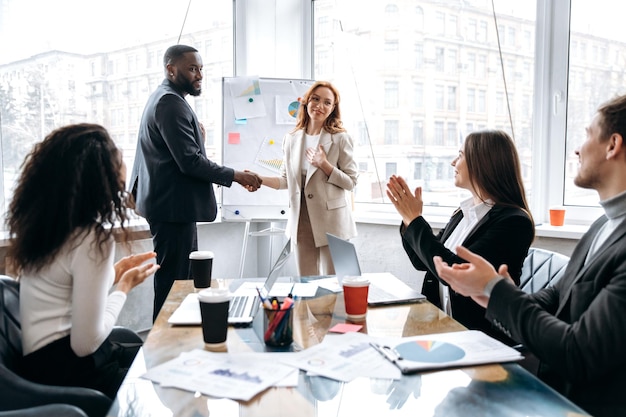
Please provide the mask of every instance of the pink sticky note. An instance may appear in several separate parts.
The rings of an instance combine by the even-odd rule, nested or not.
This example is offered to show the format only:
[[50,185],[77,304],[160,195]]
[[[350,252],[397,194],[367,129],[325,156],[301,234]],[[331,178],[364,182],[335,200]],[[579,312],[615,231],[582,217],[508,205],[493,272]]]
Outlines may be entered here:
[[228,135],[228,144],[240,144],[240,133],[238,132],[229,132]]
[[339,323],[329,329],[329,332],[342,333],[353,332],[357,332],[364,326],[360,325],[345,323]]

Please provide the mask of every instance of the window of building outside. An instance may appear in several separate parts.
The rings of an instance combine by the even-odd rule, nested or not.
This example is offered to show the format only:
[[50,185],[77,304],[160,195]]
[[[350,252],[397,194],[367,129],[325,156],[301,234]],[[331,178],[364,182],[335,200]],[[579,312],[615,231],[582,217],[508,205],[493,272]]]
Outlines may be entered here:
[[[471,0],[463,3],[407,0],[315,0],[314,5],[314,47],[332,51],[326,58],[340,71],[326,72],[322,70],[328,63],[314,62],[314,78],[333,81],[341,91],[344,122],[349,132],[353,132],[357,125],[367,125],[367,146],[358,146],[355,155],[358,160],[373,161],[374,155],[377,163],[367,163],[369,171],[361,173],[355,194],[358,207],[386,211],[391,210],[384,191],[387,180],[384,170],[388,163],[396,163],[398,175],[405,177],[411,187],[422,186],[427,211],[442,213],[436,207],[454,207],[468,194],[452,186],[452,170],[443,167],[457,152],[463,138],[471,131],[485,129],[503,129],[515,138],[522,164],[522,175],[532,207],[534,196],[547,196],[583,214],[574,222],[588,223],[597,212],[584,209],[598,206],[597,192],[578,188],[572,183],[578,168],[578,159],[573,151],[585,140],[585,128],[599,104],[626,90],[623,83],[626,54],[626,35],[620,30],[619,11],[626,6],[606,0],[572,0],[554,3],[556,17],[571,15],[567,33],[559,33],[560,27],[554,18],[540,19],[547,28],[538,28],[537,1],[520,2],[515,0]],[[536,48],[545,46],[535,40],[537,28],[551,36],[566,36],[569,41],[569,66],[554,77],[563,84],[562,91],[535,90],[535,85],[545,85],[550,75],[536,67],[545,68],[547,63],[536,58]],[[534,148],[538,140],[560,141],[562,149],[543,158],[542,167],[561,159],[564,169],[557,187],[551,185],[554,181],[533,181]],[[537,102],[556,102],[566,99],[566,126],[555,135],[547,126],[555,116],[551,108],[536,108]],[[397,85],[398,104],[392,108],[379,87],[392,80]],[[317,36],[316,25],[322,15],[336,22],[326,36]],[[389,67],[384,46],[393,41],[400,63],[396,68]],[[392,118],[397,124],[397,143],[390,142],[388,122]],[[533,126],[536,112],[542,112],[540,119],[547,125]],[[384,11],[394,9],[393,23]],[[544,169],[551,177],[556,173],[549,167]],[[539,84],[534,80],[537,74],[544,78]]]
[[598,205],[598,196],[595,191],[581,189],[572,184],[578,168],[578,159],[574,151],[585,139],[585,129],[598,106],[615,95],[626,93],[624,81],[626,77],[626,33],[619,28],[623,14],[626,10],[626,4],[612,2],[608,0],[571,0],[571,22],[569,52],[569,74],[567,88],[567,130],[564,205],[585,206]]
[[[356,137],[360,123],[368,126],[368,146],[356,146],[355,155],[358,162],[370,161],[367,172],[361,172],[355,194],[356,202],[389,205],[384,191],[391,165],[413,187],[422,185],[425,204],[432,206],[456,207],[469,193],[454,187],[451,161],[457,154],[462,140],[470,131],[482,127],[503,129],[510,134],[515,134],[524,166],[531,167],[531,140],[520,141],[518,135],[531,131],[532,109],[521,105],[519,98],[533,96],[533,81],[518,76],[520,69],[534,66],[534,40],[521,38],[518,34],[535,35],[536,1],[495,0],[495,7],[504,42],[499,48],[491,1],[469,1],[465,3],[404,0],[315,0],[314,5],[314,48],[332,51],[326,58],[334,63],[334,72],[325,72],[326,62],[314,62],[314,78],[332,81],[341,92],[343,121],[349,133]],[[336,23],[320,37],[316,28],[320,19]],[[513,119],[511,127],[506,102],[503,71],[506,75],[507,88]],[[414,25],[416,13],[423,17],[424,26]],[[397,55],[400,64],[392,67],[388,61]],[[531,197],[530,176],[523,179]],[[396,55],[390,56],[391,44]],[[501,53],[505,63],[499,62]],[[527,176],[533,171],[526,168]]]
[[[536,1],[494,0],[470,0],[462,3],[407,0],[314,0],[313,77],[332,81],[341,91],[343,122],[356,141],[356,157],[361,173],[355,195],[357,206],[367,202],[374,209],[389,210],[384,191],[389,166],[415,186],[423,186],[426,207],[455,207],[467,193],[454,187],[449,164],[468,132],[486,128],[501,128],[514,136],[522,161],[523,177],[531,204],[534,195],[547,195],[532,188],[535,107],[538,94],[553,94],[534,91],[536,70],[535,45]],[[52,129],[65,124],[86,121],[104,124],[123,151],[127,166],[133,164],[139,120],[148,95],[163,80],[162,57],[166,47],[179,42],[197,47],[204,59],[203,95],[189,100],[207,129],[207,151],[210,158],[220,163],[221,150],[221,88],[221,77],[233,75],[233,18],[231,1],[192,2],[185,21],[186,5],[157,0],[113,1],[100,3],[77,0],[0,0],[0,126],[2,186],[0,190],[0,211],[4,213],[11,196],[13,184],[26,153]],[[571,21],[566,87],[559,97],[567,99],[567,123],[562,135],[549,135],[549,141],[562,141],[564,150],[549,157],[563,160],[563,187],[548,191],[568,206],[597,206],[597,194],[572,185],[578,166],[574,151],[584,139],[585,127],[600,103],[623,91],[625,42],[618,11],[626,6],[607,0],[572,0],[560,2],[554,7],[571,6]],[[149,9],[150,19],[135,19]],[[541,109],[549,120],[551,109]],[[453,144],[453,129],[459,141]]]
[[221,130],[222,76],[233,76],[233,26],[232,1],[192,1],[186,17],[188,2],[168,2],[161,0],[86,2],[82,0],[0,0],[0,134],[4,183],[0,189],[3,214],[12,195],[12,189],[25,155],[54,128],[71,123],[84,122],[98,123],[106,127],[123,152],[124,159],[130,171],[134,160],[138,128],[143,108],[150,94],[164,80],[163,55],[167,47],[179,43],[191,45],[201,53],[204,67],[202,95],[187,98],[207,130],[206,146],[208,158],[221,162]]

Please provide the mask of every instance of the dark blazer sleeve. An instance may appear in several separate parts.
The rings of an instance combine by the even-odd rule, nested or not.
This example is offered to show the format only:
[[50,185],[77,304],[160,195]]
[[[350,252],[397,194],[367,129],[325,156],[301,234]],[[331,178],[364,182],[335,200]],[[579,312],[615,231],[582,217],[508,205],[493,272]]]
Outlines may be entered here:
[[[504,282],[497,284],[492,293],[487,311],[487,319],[508,332],[514,339],[519,340],[544,363],[570,383],[588,383],[602,379],[614,369],[624,370],[626,358],[624,354],[626,343],[626,321],[620,318],[626,310],[626,269],[622,266],[621,271],[613,275],[609,284],[589,304],[586,310],[576,321],[569,323],[549,313],[533,301],[533,297]],[[588,291],[593,282],[578,285],[577,291]],[[572,303],[583,301],[572,299]]]
[[[400,234],[403,247],[412,264],[417,270],[424,271],[429,270],[427,265],[413,248],[415,242],[423,243],[425,246],[440,243],[445,232],[449,228],[453,229],[460,219],[455,218],[460,212],[459,210],[451,219],[448,224],[435,235],[431,227],[422,216],[415,219],[406,227],[403,222],[400,227]],[[425,247],[425,252],[430,250]]]
[[199,180],[215,183],[225,186],[231,186],[234,175],[234,169],[216,164],[205,156],[196,140],[197,136],[195,118],[182,98],[174,94],[165,94],[156,105],[155,114],[155,122],[168,149],[181,173]]
[[[626,310],[626,242],[618,242],[602,252],[578,272],[572,263],[579,257],[584,257],[587,253],[574,253],[563,278],[553,287],[547,288],[535,294],[527,294],[504,281],[497,284],[492,291],[486,314],[487,319],[527,346],[542,362],[570,382],[580,382],[599,381],[616,371],[623,374],[626,367],[626,356],[623,351],[626,344],[626,321],[623,317]],[[626,381],[626,377],[621,376],[621,381]],[[557,317],[553,314],[558,307]]]
[[[503,264],[507,264],[512,277],[518,284],[522,265],[534,235],[534,231],[532,222],[528,215],[520,209],[495,207],[488,212],[487,217],[466,239],[462,244],[472,251],[484,257],[496,268]],[[435,236],[427,222],[422,217],[418,217],[408,226],[402,235],[403,245],[413,264],[417,269],[424,270],[437,277],[434,265],[433,256],[440,256],[447,264],[467,262],[445,247],[441,240],[441,233]],[[457,212],[447,227],[455,221],[455,227],[460,219],[454,219],[461,214]]]

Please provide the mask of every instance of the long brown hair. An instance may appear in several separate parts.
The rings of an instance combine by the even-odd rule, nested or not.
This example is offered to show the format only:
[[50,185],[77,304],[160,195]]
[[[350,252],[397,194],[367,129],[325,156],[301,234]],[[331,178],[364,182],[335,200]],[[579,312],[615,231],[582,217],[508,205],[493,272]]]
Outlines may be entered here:
[[323,123],[323,129],[332,134],[346,131],[341,120],[340,103],[340,95],[336,88],[330,83],[326,81],[316,81],[308,90],[301,99],[296,121],[296,126],[292,133],[300,129],[306,130],[307,127],[310,120],[307,110],[307,105],[312,95],[318,87],[325,87],[330,89],[334,96],[334,103],[333,110]]
[[98,250],[102,251],[104,243],[113,235],[113,225],[119,221],[122,232],[126,238],[124,223],[128,218],[126,210],[132,203],[125,191],[124,179],[120,175],[122,160],[120,152],[104,127],[94,124],[76,124],[62,127],[50,133],[43,141],[36,144],[25,159],[15,192],[8,211],[7,220],[11,242],[7,251],[19,273],[24,270],[37,271],[52,261],[73,233],[80,230],[95,230]]
[[506,132],[499,130],[485,130],[471,133],[465,138],[464,147],[464,153],[469,175],[469,179],[474,189],[484,195],[478,195],[483,200],[490,199],[497,205],[516,207],[526,212],[532,221],[533,221],[527,201],[521,173],[521,165],[516,147],[513,141]]

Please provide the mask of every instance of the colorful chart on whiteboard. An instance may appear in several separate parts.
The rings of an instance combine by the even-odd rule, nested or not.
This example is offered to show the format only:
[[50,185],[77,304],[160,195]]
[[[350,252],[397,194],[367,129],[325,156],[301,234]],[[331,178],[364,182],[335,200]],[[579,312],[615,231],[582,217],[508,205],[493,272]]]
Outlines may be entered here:
[[283,162],[282,149],[281,141],[273,137],[266,137],[261,144],[255,162],[259,165],[264,167],[272,171],[276,174],[280,174]]

